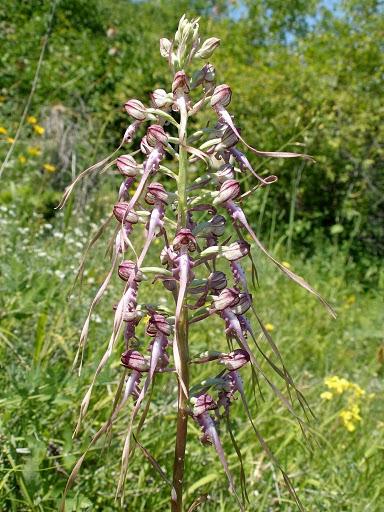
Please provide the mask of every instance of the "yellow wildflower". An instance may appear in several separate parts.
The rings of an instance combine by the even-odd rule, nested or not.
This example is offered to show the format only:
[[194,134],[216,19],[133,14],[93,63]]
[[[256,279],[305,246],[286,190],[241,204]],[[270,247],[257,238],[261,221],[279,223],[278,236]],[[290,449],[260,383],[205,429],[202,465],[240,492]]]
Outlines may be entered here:
[[269,332],[273,331],[274,329],[274,325],[271,323],[266,323],[265,325],[265,329]]
[[37,122],[37,118],[34,116],[28,116],[27,119],[27,123],[33,125],[35,125]]
[[321,394],[321,398],[330,400],[333,396],[333,393],[340,394],[347,392],[347,406],[339,412],[339,417],[343,426],[350,432],[356,431],[356,424],[362,420],[360,413],[360,408],[361,398],[366,395],[365,390],[361,388],[358,384],[351,382],[344,378],[340,378],[337,376],[329,376],[324,379],[325,385],[333,392],[326,391]]
[[352,415],[350,411],[346,410],[342,410],[339,414],[339,416],[344,426],[349,432],[353,432],[356,428],[356,427],[352,419]]
[[330,377],[326,377],[324,380],[325,385],[330,389],[337,393],[337,394],[341,394],[345,391],[350,388],[350,383],[344,378],[340,378],[336,376],[332,376]]
[[354,393],[355,397],[359,398],[365,395],[365,390],[362,389],[358,384],[354,383],[350,383],[350,389],[352,389]]
[[55,172],[56,171],[56,167],[54,165],[47,163],[46,162],[43,166],[43,169],[48,172],[51,173]]
[[290,269],[291,267],[290,263],[286,261],[282,261],[282,264],[285,268]]
[[359,405],[355,404],[353,404],[350,409],[351,412],[353,416],[353,420],[354,419],[357,421],[361,421],[360,410],[360,409]]
[[2,135],[6,135],[8,133],[6,128],[1,126],[0,127],[0,134]]
[[352,404],[348,409],[344,409],[339,413],[339,417],[340,417],[342,422],[345,427],[349,432],[353,432],[356,428],[355,424],[361,421],[360,410],[359,406],[356,404]]
[[25,156],[24,155],[20,155],[18,158],[19,163],[23,165],[25,164],[27,160]]
[[348,296],[346,299],[346,304],[349,305],[353,305],[356,301],[356,296],[352,294],[353,295]]
[[41,149],[39,147],[35,146],[29,146],[27,149],[28,154],[32,156],[39,156],[41,153]]
[[7,142],[11,144],[15,142],[15,139],[11,137],[7,137],[6,140]]
[[0,96],[0,103],[3,103],[5,100],[5,96]]
[[33,126],[33,128],[36,134],[41,135],[43,135],[45,131],[44,127],[41,126],[37,124]]

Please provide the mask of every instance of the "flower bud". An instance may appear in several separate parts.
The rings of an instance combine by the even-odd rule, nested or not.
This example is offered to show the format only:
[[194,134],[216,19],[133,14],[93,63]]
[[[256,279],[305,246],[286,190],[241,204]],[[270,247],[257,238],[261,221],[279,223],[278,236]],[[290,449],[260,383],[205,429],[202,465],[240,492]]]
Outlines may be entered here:
[[204,69],[205,65],[202,69],[197,71],[193,73],[192,78],[192,80],[193,88],[197,87],[202,84],[203,84],[204,80],[204,73],[205,75]]
[[147,142],[151,147],[155,147],[160,144],[160,145],[165,146],[168,144],[168,138],[162,126],[156,124],[150,125],[147,130],[146,137]]
[[239,240],[232,243],[228,246],[222,247],[222,255],[229,261],[236,261],[249,254],[250,250],[250,244],[244,240]]
[[[184,45],[188,42],[195,42],[198,38],[198,29],[199,31],[198,19],[193,19],[190,21],[183,15],[179,22],[178,28],[175,34],[174,42],[179,45]],[[186,50],[184,47],[184,51]]]
[[140,352],[133,350],[128,350],[122,354],[121,359],[122,365],[127,368],[141,372],[145,372],[149,371],[150,366],[148,361]]
[[123,155],[118,157],[116,163],[120,174],[126,177],[135,177],[138,173],[138,166],[136,162],[132,156],[130,155]]
[[198,19],[194,19],[190,21],[183,16],[180,21],[174,39],[175,54],[172,54],[173,60],[173,64],[177,65],[178,69],[183,69],[187,65],[194,54],[199,44],[199,30]]
[[212,228],[209,223],[210,222],[201,222],[203,223],[198,223],[194,225],[193,233],[196,237],[203,238],[207,238],[212,236]]
[[249,362],[250,358],[249,353],[242,349],[237,349],[232,352],[225,354],[220,358],[219,362],[225,365],[228,370],[232,371],[237,370]]
[[239,138],[232,129],[232,128],[228,126],[225,130],[221,138],[220,146],[224,147],[224,148],[228,149],[234,146],[238,143],[240,139]]
[[172,94],[168,94],[165,90],[161,89],[157,89],[152,92],[150,96],[151,96],[152,104],[153,104],[155,108],[162,108],[172,106],[173,102]]
[[201,294],[207,291],[207,280],[203,279],[196,279],[192,281],[188,287],[188,292],[192,294]]
[[147,117],[147,113],[146,108],[140,101],[136,99],[132,99],[125,103],[124,107],[129,116],[130,116],[136,120],[140,121],[144,121]]
[[[213,236],[221,236],[224,232],[225,228],[226,220],[223,216],[219,215],[214,215],[209,221],[195,224],[193,231],[194,235],[203,238],[209,238]],[[192,211],[192,208],[189,210]]]
[[118,274],[121,279],[125,281],[128,281],[131,277],[133,272],[134,276],[135,281],[141,281],[142,279],[142,273],[139,269],[138,271],[136,265],[133,261],[127,260],[125,260],[119,265],[118,270]]
[[213,361],[220,359],[223,355],[227,355],[225,353],[218,351],[210,350],[205,351],[199,354],[199,358],[196,360],[192,361],[199,364],[203,363]]
[[221,186],[218,194],[213,201],[213,204],[216,205],[223,204],[229,200],[233,200],[239,196],[241,191],[239,182],[231,179],[232,180],[226,180]]
[[233,179],[235,175],[234,168],[231,164],[226,164],[222,166],[221,166],[217,172],[215,173],[217,180],[220,184],[224,183],[226,180]]
[[159,201],[163,203],[163,204],[167,204],[168,199],[168,195],[164,188],[162,184],[153,182],[147,188],[147,193],[145,197],[145,200],[147,203],[152,205]]
[[145,332],[147,336],[154,337],[155,337],[157,333],[157,329],[155,325],[149,321],[147,325],[146,330]]
[[202,45],[195,55],[196,58],[206,59],[209,58],[220,44],[220,39],[213,37],[206,39]]
[[160,52],[161,56],[165,58],[169,58],[170,53],[172,48],[172,42],[166,38],[161,38],[160,41]]
[[113,213],[116,219],[120,222],[128,222],[132,224],[134,224],[138,222],[138,216],[132,209],[128,212],[129,203],[125,202],[120,202],[116,204],[115,204],[113,208]]
[[130,277],[135,270],[136,266],[135,263],[129,260],[125,260],[119,265],[118,270],[118,274],[121,279],[125,281],[128,281]]
[[187,32],[190,25],[190,23],[184,14],[179,21],[178,28],[175,34],[175,38],[174,38],[176,43],[179,44],[184,36],[188,34],[185,33]]
[[220,85],[215,88],[211,98],[211,106],[214,108],[220,107],[225,107],[230,104],[232,94],[231,89],[228,85],[224,84],[223,84],[221,85]]
[[200,85],[206,86],[208,84],[212,87],[216,77],[215,73],[215,69],[213,65],[208,63],[203,66],[203,68],[193,74],[193,87],[196,87]]
[[216,74],[215,69],[213,65],[209,63],[208,63],[203,67],[204,73],[204,74],[203,78],[205,82],[209,82],[210,83],[214,82],[216,78]]
[[132,309],[132,310],[127,309],[123,311],[123,321],[127,322],[131,322],[138,319],[140,315],[136,309]]
[[213,303],[214,307],[217,311],[221,311],[229,307],[235,306],[239,301],[239,295],[238,291],[233,288],[224,288],[218,296],[214,298]]
[[239,302],[235,306],[231,308],[233,312],[237,315],[242,315],[249,310],[252,304],[252,296],[248,293],[243,292],[239,294]]
[[148,323],[146,331],[149,336],[155,336],[158,331],[168,337],[171,333],[171,327],[169,323],[164,316],[156,313],[151,316],[151,317]]
[[186,94],[188,94],[190,89],[189,85],[189,81],[184,71],[178,71],[175,75],[173,80],[172,87],[172,92],[174,93],[179,90],[181,90]]
[[[132,308],[130,305],[129,307],[124,309],[123,314],[123,321],[128,322],[132,322],[142,316],[140,312],[135,308]],[[118,303],[113,305],[113,310],[116,311],[118,307]]]
[[196,250],[196,239],[188,228],[183,228],[181,229],[180,229],[175,238],[173,242],[173,246],[176,251],[180,249],[182,245],[187,245],[188,247],[188,251],[192,252]]
[[213,398],[209,395],[207,394],[203,394],[198,397],[190,399],[193,404],[193,412],[194,416],[198,416],[210,410],[212,410],[217,409],[217,405]]
[[226,222],[226,218],[224,216],[220,215],[216,215],[210,219],[208,223],[210,224],[212,234],[218,237],[223,235],[225,231]]
[[176,281],[173,279],[163,279],[163,285],[166,290],[173,292],[177,290]]
[[209,277],[208,278],[209,287],[213,290],[221,290],[227,287],[227,280],[226,276],[223,272],[219,271],[214,271],[216,272],[211,273]]

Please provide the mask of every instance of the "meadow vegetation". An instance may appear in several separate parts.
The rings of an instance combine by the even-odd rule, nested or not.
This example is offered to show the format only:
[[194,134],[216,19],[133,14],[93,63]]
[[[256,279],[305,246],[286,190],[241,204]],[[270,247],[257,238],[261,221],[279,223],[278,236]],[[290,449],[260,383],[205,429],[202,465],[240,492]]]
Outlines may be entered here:
[[[383,217],[383,187],[382,108],[380,37],[381,13],[376,1],[345,1],[333,12],[316,2],[243,2],[241,9],[230,2],[60,0],[57,4],[39,80],[21,135],[0,181],[0,384],[2,391],[0,399],[0,505],[3,511],[56,511],[70,470],[91,437],[107,417],[119,378],[119,353],[98,381],[81,437],[71,440],[79,406],[110,332],[111,310],[117,295],[115,282],[94,314],[82,377],[71,369],[79,334],[89,303],[108,268],[102,241],[90,256],[81,287],[71,290],[75,273],[90,235],[108,214],[119,184],[115,177],[94,177],[82,185],[63,211],[55,210],[65,186],[85,167],[112,151],[128,123],[121,106],[130,97],[142,97],[161,86],[168,69],[158,54],[158,37],[173,33],[181,13],[201,14],[203,30],[222,39],[224,46],[215,53],[215,63],[235,92],[233,109],[248,141],[256,147],[304,151],[316,157],[316,165],[284,161],[252,162],[263,171],[280,176],[275,186],[256,192],[248,213],[263,242],[324,295],[335,307],[338,319],[329,318],[316,301],[279,274],[254,247],[253,252],[259,275],[259,286],[252,291],[260,313],[316,416],[312,423],[312,449],[305,443],[297,425],[266,387],[252,402],[252,412],[262,432],[290,476],[307,511],[380,512],[384,495],[382,462],[384,446],[383,395],[384,352],[382,323],[384,275],[381,261],[384,250]],[[14,137],[32,81],[51,13],[51,2],[41,0],[34,2],[5,0],[0,7],[2,42],[0,100],[0,152],[2,161]],[[67,502],[67,510],[119,510],[114,498],[123,436],[129,415],[127,410],[115,425],[111,439],[92,448]],[[257,444],[240,408],[233,426],[242,452],[252,511],[293,511],[295,506],[272,465]],[[197,428],[191,422],[188,441],[186,503],[207,492],[211,496],[201,510],[229,512],[237,506],[228,493],[225,477],[213,451],[198,444]],[[139,440],[168,472],[171,468],[176,411],[171,381],[160,375],[163,394],[154,397],[149,418]],[[132,510],[168,510],[170,490],[138,452],[129,467],[126,494]],[[194,354],[227,342],[218,323],[213,320],[209,330],[191,330],[191,343]],[[147,301],[162,299],[163,287],[156,282]],[[240,472],[235,453],[228,458],[235,476]],[[194,374],[201,380],[208,376],[200,369]],[[230,440],[223,435],[225,445],[231,454]]]

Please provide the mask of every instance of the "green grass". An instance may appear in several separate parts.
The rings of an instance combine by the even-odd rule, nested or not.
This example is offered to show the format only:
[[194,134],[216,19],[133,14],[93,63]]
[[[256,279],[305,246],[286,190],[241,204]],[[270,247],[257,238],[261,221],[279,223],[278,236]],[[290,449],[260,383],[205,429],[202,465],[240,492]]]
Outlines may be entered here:
[[[71,439],[82,397],[105,347],[112,320],[111,306],[119,295],[118,279],[96,310],[81,378],[71,369],[79,333],[91,298],[108,266],[108,260],[103,258],[103,244],[95,251],[88,265],[81,294],[76,290],[70,301],[66,300],[83,247],[102,208],[95,203],[83,212],[68,219],[60,212],[49,224],[41,214],[21,215],[18,201],[1,210],[1,327],[0,384],[2,389],[0,434],[2,443],[0,486],[0,502],[3,510],[28,511],[57,510],[67,475],[94,433],[108,415],[122,370],[119,364],[121,341],[112,359],[99,378],[81,434],[78,439]],[[313,448],[309,449],[295,421],[262,382],[264,401],[251,402],[251,409],[257,425],[295,484],[302,502],[309,511],[380,511],[383,497],[382,464],[384,444],[382,361],[379,356],[382,334],[380,318],[383,306],[379,288],[366,290],[354,279],[354,268],[335,247],[320,248],[306,261],[292,257],[289,263],[336,306],[337,320],[331,319],[316,300],[282,276],[253,249],[260,275],[260,287],[254,291],[255,304],[264,321],[274,325],[272,333],[291,372],[311,405],[316,417],[311,423]],[[89,454],[67,502],[68,510],[118,510],[114,498],[123,441],[131,404],[116,423],[110,442],[100,442]],[[295,508],[277,473],[259,446],[238,402],[232,409],[233,430],[243,456],[251,511],[291,511]],[[186,500],[189,504],[199,495],[209,493],[210,499],[201,509],[207,511],[233,511],[237,506],[228,492],[225,476],[212,449],[200,446],[198,429],[190,422],[188,439]],[[158,376],[150,412],[139,440],[159,462],[169,476],[171,472],[176,413],[175,404],[176,381],[172,376]],[[129,510],[168,510],[169,489],[137,449],[128,474],[126,493]],[[338,375],[358,384],[367,392],[361,403],[361,421],[354,432],[348,432],[337,416],[347,404],[346,395],[339,396],[330,401],[321,400],[320,394],[327,389],[322,380],[328,375]],[[199,324],[191,330],[191,354],[197,354],[203,350],[225,348],[226,343],[220,319],[212,319],[201,328]],[[231,467],[238,481],[239,463],[224,429],[222,434]],[[213,363],[210,368],[194,368],[192,382],[197,383],[218,372]],[[163,296],[162,285],[147,286],[141,300],[153,301]],[[246,387],[251,398],[250,381],[246,376]],[[272,376],[275,383],[282,387],[277,377]]]

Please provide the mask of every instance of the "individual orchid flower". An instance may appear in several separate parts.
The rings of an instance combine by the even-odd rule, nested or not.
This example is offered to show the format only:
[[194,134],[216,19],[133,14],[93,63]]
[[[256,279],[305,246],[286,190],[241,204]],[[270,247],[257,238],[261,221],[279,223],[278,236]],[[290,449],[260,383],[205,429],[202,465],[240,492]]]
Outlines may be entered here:
[[[230,104],[232,96],[231,88],[225,84],[217,86],[213,92],[211,99],[211,106],[216,113],[220,121],[228,126],[245,146],[258,156],[263,157],[295,158],[300,157],[313,162],[313,158],[307,155],[289,152],[283,152],[279,151],[277,152],[261,151],[256,149],[251,146],[244,140],[233,122],[232,118],[226,109],[226,107]],[[267,185],[276,181],[276,176],[269,180],[268,181],[258,177],[263,184]],[[253,175],[257,176],[253,171]]]
[[202,431],[202,435],[200,439],[203,444],[211,444],[214,446],[228,479],[230,491],[234,494],[238,503],[240,510],[244,510],[243,506],[238,497],[235,488],[234,481],[227,462],[224,451],[216,426],[215,421],[209,413],[210,410],[217,409],[217,405],[209,394],[203,394],[194,399],[193,410],[193,416],[195,420],[199,425]]

